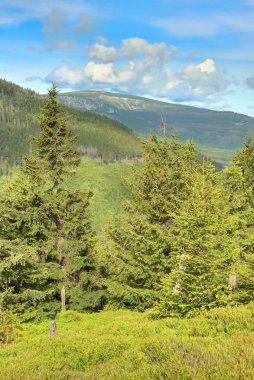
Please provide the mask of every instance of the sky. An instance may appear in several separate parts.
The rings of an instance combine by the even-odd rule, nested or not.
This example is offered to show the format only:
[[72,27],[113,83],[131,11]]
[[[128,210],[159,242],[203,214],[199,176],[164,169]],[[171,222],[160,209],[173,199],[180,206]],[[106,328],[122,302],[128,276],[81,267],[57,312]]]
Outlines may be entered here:
[[0,0],[0,77],[41,93],[45,93],[53,81],[62,92],[73,90],[99,90],[138,95],[166,101],[219,110],[227,110],[254,116],[254,0],[82,0]]

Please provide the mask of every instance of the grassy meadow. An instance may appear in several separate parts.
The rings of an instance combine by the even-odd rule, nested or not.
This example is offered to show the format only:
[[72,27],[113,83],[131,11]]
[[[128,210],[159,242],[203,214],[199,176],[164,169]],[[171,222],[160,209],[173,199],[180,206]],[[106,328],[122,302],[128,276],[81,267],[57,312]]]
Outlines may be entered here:
[[123,210],[121,205],[123,197],[127,195],[127,190],[124,184],[124,178],[130,176],[132,172],[131,165],[132,167],[132,161],[120,162],[120,161],[112,163],[104,164],[98,160],[86,158],[82,158],[80,167],[79,165],[76,175],[66,184],[70,189],[92,190],[93,194],[91,201],[91,211],[94,228],[97,230],[104,226],[111,217],[118,214]]
[[96,314],[80,314],[76,312],[68,311],[58,315],[57,319],[58,333],[56,337],[48,337],[48,321],[40,324],[23,325],[18,338],[12,344],[0,346],[0,378],[7,380],[47,380],[51,379],[58,380],[95,380],[99,379],[110,380],[143,380],[154,379],[159,380],[172,379],[177,380],[208,379],[225,380],[254,379],[254,303],[245,306],[215,309],[204,315],[188,320],[172,318],[156,321],[149,319],[149,315],[126,311],[106,311]]
[[[75,176],[70,179],[66,184],[67,187],[73,190],[78,189],[86,191],[92,190],[93,194],[91,201],[91,215],[94,229],[98,231],[101,227],[107,223],[112,216],[121,213],[122,209],[122,200],[125,195],[127,195],[127,190],[124,184],[124,178],[130,176],[132,172],[131,165],[132,167],[134,161],[125,160],[106,164],[100,160],[89,158],[82,158],[80,166],[77,169]],[[4,184],[12,180],[16,175],[18,169],[12,169],[12,172],[10,176],[0,176],[0,194],[5,192],[5,188]]]

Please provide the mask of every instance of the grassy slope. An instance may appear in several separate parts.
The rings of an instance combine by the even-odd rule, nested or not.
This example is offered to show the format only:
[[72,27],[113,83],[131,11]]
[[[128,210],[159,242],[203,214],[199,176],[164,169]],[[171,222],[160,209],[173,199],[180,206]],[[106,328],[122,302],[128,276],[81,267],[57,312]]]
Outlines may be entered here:
[[254,133],[254,118],[231,112],[219,112],[198,108],[156,101],[140,97],[113,94],[111,93],[81,91],[61,95],[60,98],[64,103],[83,109],[87,109],[110,116],[122,122],[140,135],[146,135],[151,130],[159,132],[159,127],[161,115],[166,117],[168,129],[177,129],[179,136],[182,140],[190,139],[194,139],[200,149],[201,153],[208,154],[213,159],[224,164],[230,160],[234,151],[240,148],[249,131]]
[[[121,213],[122,209],[122,200],[127,194],[127,190],[123,182],[124,178],[130,176],[132,172],[132,162],[125,161],[123,162],[120,161],[106,164],[101,163],[101,161],[89,158],[82,158],[81,163],[77,170],[76,175],[69,180],[66,184],[67,187],[74,190],[78,189],[86,191],[89,190],[93,192],[93,196],[91,200],[91,215],[93,222],[93,227],[98,231],[107,223],[112,216]],[[7,177],[5,176],[0,176],[0,198],[6,194],[6,190],[5,186],[15,178],[18,169],[12,171],[12,175]]]
[[68,183],[68,187],[73,189],[77,188],[83,190],[92,190],[94,194],[91,203],[91,211],[94,223],[94,226],[97,230],[104,226],[109,219],[113,215],[119,214],[122,210],[121,205],[121,201],[127,190],[123,183],[123,178],[131,174],[131,163],[119,162],[101,165],[98,161],[91,159],[85,159],[83,158],[75,176]]
[[57,318],[58,334],[55,338],[48,338],[48,322],[37,325],[24,326],[23,336],[17,342],[7,346],[0,346],[0,378],[7,380],[67,379],[106,380],[146,380],[150,379],[163,380],[178,380],[208,379],[219,380],[254,379],[254,326],[253,322],[254,304],[232,309],[219,309],[209,312],[206,318],[202,316],[190,320],[168,319],[157,321],[149,320],[145,315],[126,311],[108,311],[90,315],[80,314],[73,312],[65,312]]

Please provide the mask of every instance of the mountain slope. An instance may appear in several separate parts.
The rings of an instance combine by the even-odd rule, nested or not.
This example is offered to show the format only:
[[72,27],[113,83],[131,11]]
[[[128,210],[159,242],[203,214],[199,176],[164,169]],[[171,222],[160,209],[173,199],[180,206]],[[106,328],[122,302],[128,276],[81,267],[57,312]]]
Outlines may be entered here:
[[[8,165],[14,166],[21,163],[22,157],[29,149],[29,144],[30,136],[38,134],[38,124],[35,116],[43,105],[43,98],[31,90],[26,90],[16,85],[0,79],[0,174],[8,171]],[[90,112],[79,110],[67,106],[63,106],[64,110],[71,116],[70,126],[74,131],[77,136],[77,143],[83,156],[99,157],[105,161],[112,161],[116,159],[129,158],[133,158],[140,154],[140,142],[137,136],[123,124],[110,118]]]
[[60,94],[59,98],[62,103],[70,105],[79,109],[88,110],[109,116],[123,123],[140,135],[144,136],[150,131],[154,131],[159,132],[159,127],[161,116],[166,118],[168,130],[177,129],[179,136],[182,140],[194,139],[201,153],[206,154],[213,159],[226,164],[232,156],[233,152],[240,148],[246,136],[250,132],[254,132],[254,118],[244,115],[231,112],[216,111],[162,102],[140,97],[109,93],[105,92],[87,91],[79,91],[68,93]]

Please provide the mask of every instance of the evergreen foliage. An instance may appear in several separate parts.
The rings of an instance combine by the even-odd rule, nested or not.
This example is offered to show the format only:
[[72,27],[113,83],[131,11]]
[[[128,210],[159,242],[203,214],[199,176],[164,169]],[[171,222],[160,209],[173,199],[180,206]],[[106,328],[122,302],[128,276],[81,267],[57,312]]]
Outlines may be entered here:
[[[247,303],[254,299],[254,218],[254,147],[252,139],[248,138],[242,149],[234,158],[232,165],[220,173],[216,172],[214,165],[206,160],[202,162],[192,142],[181,143],[174,132],[169,139],[165,134],[161,139],[152,134],[143,143],[143,161],[136,162],[124,189],[118,177],[116,182],[125,197],[122,209],[115,198],[113,213],[118,213],[100,234],[98,240],[93,230],[90,209],[92,194],[91,189],[96,180],[95,172],[89,175],[88,160],[80,166],[80,156],[66,111],[57,101],[57,89],[52,85],[39,120],[40,132],[32,141],[29,154],[24,158],[22,166],[11,181],[1,181],[0,200],[0,309],[20,314],[23,321],[39,320],[48,317],[53,318],[60,310],[61,301],[64,310],[62,290],[66,291],[66,305],[68,309],[91,312],[101,310],[108,301],[108,307],[125,308],[141,311],[152,308],[152,315],[161,317],[172,316],[188,317],[219,306]],[[94,209],[102,220],[108,220],[110,211],[99,193],[100,203]],[[21,90],[4,82],[5,96],[15,97]],[[118,196],[116,189],[112,192],[107,184],[97,184],[99,191],[107,192],[110,199]],[[34,100],[27,107],[28,115],[35,106],[38,99],[36,94],[28,92],[27,96]],[[107,177],[115,167],[104,169],[103,164],[100,168]],[[123,172],[118,168],[113,181]],[[77,168],[83,171],[81,178],[76,174]],[[78,116],[82,122],[83,112]]]
[[234,296],[237,303],[246,303],[252,301],[254,298],[254,147],[252,138],[247,138],[247,139],[241,150],[234,157],[232,165],[224,170],[226,189],[229,195],[231,211],[231,213],[235,220],[234,233],[237,237],[241,249],[240,256],[240,260],[237,266],[237,284]]
[[131,199],[125,203],[125,214],[119,219],[113,220],[108,229],[108,239],[105,250],[109,252],[107,260],[111,262],[109,272],[110,276],[109,289],[111,302],[115,305],[140,310],[153,306],[158,296],[158,285],[162,277],[171,270],[171,245],[169,241],[168,229],[181,204],[189,195],[189,186],[192,181],[193,175],[198,166],[198,156],[192,143],[182,144],[175,135],[171,136],[170,143],[165,135],[161,140],[152,134],[144,144],[144,164],[141,170],[135,171],[134,181],[128,184],[131,192]]
[[214,173],[215,168],[208,162],[203,162],[201,173],[197,172],[189,197],[182,205],[180,212],[176,216],[170,231],[171,237],[171,253],[174,264],[172,272],[163,279],[161,289],[161,299],[157,308],[159,314],[163,316],[191,316],[201,311],[227,304],[231,301],[228,280],[235,263],[238,259],[239,248],[235,238],[228,233],[232,228],[229,207],[224,196],[224,189]]
[[[35,117],[44,103],[44,98],[32,91],[0,79],[0,173],[5,175],[9,173],[11,168],[20,165],[24,156],[29,153],[29,146],[30,136],[38,136],[39,130],[39,124],[36,117]],[[118,159],[140,157],[140,145],[138,137],[132,133],[132,131],[118,121],[86,111],[76,110],[68,106],[64,106],[65,112],[71,116],[72,121],[70,128],[77,137],[75,144],[79,149],[80,155],[97,158],[106,162]]]
[[[11,297],[4,296],[3,308],[11,308],[21,314],[26,315],[25,319],[39,318],[46,314],[53,315],[60,310],[59,293],[62,286],[66,287],[67,306],[81,310],[94,310],[101,307],[103,293],[96,272],[93,253],[94,237],[90,223],[89,207],[91,192],[71,191],[65,188],[64,181],[73,173],[79,162],[76,149],[72,148],[73,138],[67,127],[67,118],[62,115],[61,108],[57,102],[57,92],[54,86],[49,90],[49,95],[40,119],[40,135],[34,140],[38,149],[25,158],[23,168],[20,175],[2,204],[2,234],[4,239],[11,243],[10,249],[6,251],[3,263],[10,262],[9,271],[14,270],[16,275],[10,274],[8,292],[11,292]],[[15,253],[16,244],[20,253]],[[14,260],[15,268],[11,267]],[[90,296],[94,291],[95,297]],[[12,279],[15,283],[12,287]]]

